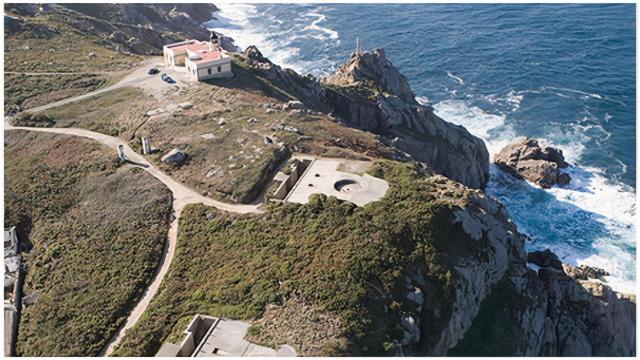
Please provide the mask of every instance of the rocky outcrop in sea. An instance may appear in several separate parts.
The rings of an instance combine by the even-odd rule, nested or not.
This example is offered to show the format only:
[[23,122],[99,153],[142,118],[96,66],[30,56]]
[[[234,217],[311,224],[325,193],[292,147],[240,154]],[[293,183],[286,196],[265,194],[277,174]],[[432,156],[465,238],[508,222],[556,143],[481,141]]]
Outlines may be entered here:
[[523,138],[512,143],[504,147],[494,158],[494,163],[504,170],[519,178],[522,178],[532,182],[544,188],[550,188],[555,185],[565,185],[569,183],[571,179],[569,175],[560,171],[560,169],[570,166],[565,160],[561,149],[550,147],[541,148],[537,140],[528,138]]
[[[549,356],[616,355],[633,356],[635,352],[635,296],[616,293],[600,280],[606,272],[600,269],[568,266],[549,251],[526,254],[525,240],[501,204],[477,189],[464,207],[454,210],[450,221],[461,229],[456,247],[445,254],[455,266],[453,295],[436,292],[439,286],[428,282],[428,268],[419,263],[407,270],[405,287],[406,311],[398,326],[403,330],[388,353],[398,355],[425,355],[429,356],[462,355]],[[270,62],[254,47],[249,47],[242,54],[250,68],[289,94],[293,94],[309,108],[332,114],[336,121],[394,139],[390,143],[416,160],[427,163],[432,170],[472,188],[482,188],[488,179],[488,153],[483,141],[469,134],[463,127],[450,124],[435,115],[432,109],[418,104],[406,80],[386,58],[382,49],[354,55],[331,76],[318,81],[309,75],[305,77]],[[514,174],[546,187],[569,181],[569,177],[557,170],[568,166],[560,150],[552,148],[541,149],[536,140],[527,139],[507,147],[496,159],[503,167]],[[538,272],[528,268],[528,261],[540,267]]]

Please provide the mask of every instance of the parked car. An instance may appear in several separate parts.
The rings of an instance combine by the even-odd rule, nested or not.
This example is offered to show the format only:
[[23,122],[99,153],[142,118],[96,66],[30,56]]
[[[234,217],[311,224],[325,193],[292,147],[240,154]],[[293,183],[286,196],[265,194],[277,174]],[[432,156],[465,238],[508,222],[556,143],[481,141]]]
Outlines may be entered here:
[[151,75],[153,75],[159,73],[159,70],[156,68],[152,68],[148,70],[148,74]]
[[162,80],[166,82],[171,84],[176,82],[175,81],[175,80],[172,79],[172,78],[165,74],[162,74],[161,76]]

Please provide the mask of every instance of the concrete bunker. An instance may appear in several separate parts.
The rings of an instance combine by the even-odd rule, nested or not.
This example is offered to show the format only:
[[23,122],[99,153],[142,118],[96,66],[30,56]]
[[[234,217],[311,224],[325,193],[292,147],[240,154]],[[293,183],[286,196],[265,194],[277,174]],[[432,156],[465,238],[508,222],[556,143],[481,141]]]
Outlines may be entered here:
[[225,356],[241,357],[250,356],[273,356],[284,357],[297,355],[294,349],[287,345],[282,345],[278,350],[249,342],[244,339],[251,324],[244,322],[196,314],[185,331],[183,339],[179,345],[165,342],[155,356],[160,357],[202,357]]
[[290,174],[278,173],[273,180],[280,184],[272,199],[290,202],[305,204],[313,194],[323,194],[329,196],[334,196],[340,199],[349,201],[359,206],[381,199],[389,188],[387,181],[372,176],[365,173],[366,169],[370,166],[371,162],[340,159],[310,158],[294,159]]

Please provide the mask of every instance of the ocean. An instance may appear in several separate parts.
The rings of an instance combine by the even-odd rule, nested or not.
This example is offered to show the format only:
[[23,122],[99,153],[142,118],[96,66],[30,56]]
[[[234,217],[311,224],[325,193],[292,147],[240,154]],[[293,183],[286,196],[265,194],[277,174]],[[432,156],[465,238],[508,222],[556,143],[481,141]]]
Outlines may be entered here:
[[526,182],[514,179],[493,166],[486,192],[504,204],[521,231],[533,239],[527,244],[529,250],[549,248],[570,264],[585,264],[604,268],[612,274],[606,280],[618,291],[635,292],[635,185],[636,174],[635,5],[539,4],[492,5],[472,4],[336,4],[326,5],[304,4],[223,4],[206,26],[234,38],[240,47],[255,45],[276,64],[318,76],[333,72],[353,51],[358,37],[364,49],[384,48],[389,59],[408,79],[419,102],[432,104],[438,115],[450,122],[465,126],[471,133],[483,139],[492,156],[517,136],[537,137],[542,143],[559,147],[573,166],[569,171],[573,180],[569,186],[545,190]]

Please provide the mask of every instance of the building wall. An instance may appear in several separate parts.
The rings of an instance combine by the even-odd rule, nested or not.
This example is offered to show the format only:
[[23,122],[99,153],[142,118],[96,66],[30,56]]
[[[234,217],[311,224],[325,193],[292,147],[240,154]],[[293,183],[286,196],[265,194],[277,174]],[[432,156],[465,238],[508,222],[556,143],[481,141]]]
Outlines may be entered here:
[[174,66],[184,66],[185,64],[186,53],[183,53],[175,54],[173,50],[165,48],[163,48],[163,54],[165,63]]
[[183,66],[185,65],[185,61],[186,55],[185,53],[181,54],[175,54],[173,57],[173,65],[176,66]]
[[[231,62],[229,58],[229,61],[225,63],[220,64],[216,64],[202,68],[197,69],[197,80],[204,80],[214,78],[228,77],[232,76],[231,66]],[[218,72],[218,67],[220,67],[220,72]],[[211,74],[209,74],[209,69],[211,69]]]

